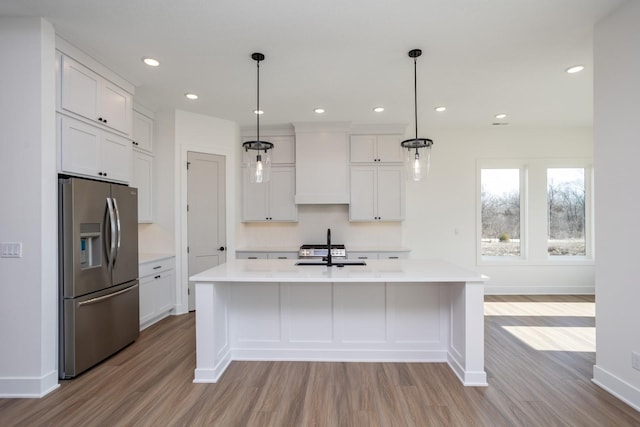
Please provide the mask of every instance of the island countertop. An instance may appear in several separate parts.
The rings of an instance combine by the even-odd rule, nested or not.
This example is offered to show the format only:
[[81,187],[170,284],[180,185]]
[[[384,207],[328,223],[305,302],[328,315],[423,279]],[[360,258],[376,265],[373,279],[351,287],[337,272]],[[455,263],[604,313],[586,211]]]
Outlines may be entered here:
[[295,265],[301,260],[240,260],[230,260],[225,263],[190,277],[190,281],[199,282],[305,282],[313,283],[332,282],[431,282],[484,282],[490,279],[486,276],[441,260],[396,259],[390,260],[367,260],[365,266],[353,265],[345,265],[344,267],[310,266]]

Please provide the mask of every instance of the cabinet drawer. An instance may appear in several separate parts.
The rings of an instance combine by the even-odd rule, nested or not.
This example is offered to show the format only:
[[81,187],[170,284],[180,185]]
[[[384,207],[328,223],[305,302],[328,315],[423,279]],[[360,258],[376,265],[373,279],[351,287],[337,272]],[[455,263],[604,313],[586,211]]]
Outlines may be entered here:
[[139,277],[141,278],[155,274],[164,271],[175,268],[175,258],[166,258],[164,259],[157,260],[140,263],[139,268]]
[[237,252],[236,257],[238,259],[267,259],[267,253],[265,252]]
[[348,250],[347,254],[347,258],[350,259],[378,259],[378,254],[375,252],[349,252]]

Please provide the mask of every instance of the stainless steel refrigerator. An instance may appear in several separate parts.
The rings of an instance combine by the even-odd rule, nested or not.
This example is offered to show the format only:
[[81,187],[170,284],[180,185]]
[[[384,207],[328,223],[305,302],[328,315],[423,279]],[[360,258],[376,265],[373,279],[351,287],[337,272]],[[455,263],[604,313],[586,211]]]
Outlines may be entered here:
[[59,180],[59,265],[60,309],[59,378],[72,378],[133,342],[139,335],[138,245],[137,220],[137,189],[129,186],[62,176]]

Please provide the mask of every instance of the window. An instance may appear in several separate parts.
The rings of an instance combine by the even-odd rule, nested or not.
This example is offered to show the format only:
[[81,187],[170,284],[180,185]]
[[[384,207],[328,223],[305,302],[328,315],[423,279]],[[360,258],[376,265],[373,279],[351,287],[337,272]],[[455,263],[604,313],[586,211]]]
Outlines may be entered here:
[[548,232],[547,247],[548,255],[552,257],[559,256],[586,256],[585,219],[585,194],[585,168],[548,168],[547,173],[547,224]]
[[521,233],[520,214],[521,210],[520,183],[520,169],[481,169],[481,253],[482,257],[491,256],[514,256],[519,257],[521,253],[520,240]]
[[592,198],[592,184],[593,172],[590,158],[551,158],[501,159],[478,159],[477,168],[476,253],[478,265],[592,265],[594,261]]

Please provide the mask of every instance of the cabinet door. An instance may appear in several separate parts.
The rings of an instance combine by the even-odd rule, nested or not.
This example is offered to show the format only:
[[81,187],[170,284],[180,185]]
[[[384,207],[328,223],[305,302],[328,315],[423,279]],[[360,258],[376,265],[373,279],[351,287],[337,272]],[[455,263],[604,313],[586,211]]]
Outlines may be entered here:
[[138,189],[138,223],[149,223],[153,222],[153,157],[148,154],[140,152],[134,150],[132,157],[132,173],[131,186]]
[[146,276],[148,277],[141,278],[139,282],[139,305],[140,325],[143,325],[153,319],[155,315],[154,302],[154,289],[155,281],[154,276]]
[[[269,183],[253,184],[249,182],[248,169],[243,168],[243,210],[242,221],[267,221],[268,216],[267,205],[267,198]],[[273,175],[273,168],[271,174]]]
[[379,220],[386,221],[400,221],[404,219],[404,191],[403,166],[378,166],[377,183],[377,215]]
[[381,163],[398,162],[403,162],[403,153],[401,145],[401,138],[397,135],[377,135],[377,157]]
[[96,121],[98,117],[98,95],[101,79],[98,75],[69,57],[62,56],[62,76],[60,97],[61,108],[65,110],[87,118]]
[[153,152],[153,119],[150,118],[136,111],[133,111],[133,143],[135,148],[141,149],[149,152]]
[[376,158],[376,135],[352,135],[350,138],[350,162],[359,163],[363,162],[366,163],[374,162]]
[[266,140],[274,144],[272,155],[272,164],[277,164],[284,165],[289,164],[291,165],[295,163],[295,136],[278,136],[276,137],[265,137]]
[[376,197],[377,187],[376,176],[377,166],[352,166],[350,170],[350,221],[372,221],[376,219],[377,213],[376,205],[377,203]]
[[60,132],[60,168],[62,172],[92,176],[98,177],[101,172],[100,165],[100,144],[101,134],[100,130],[92,126],[76,120],[63,116],[59,116]]
[[102,135],[100,148],[101,168],[105,177],[109,179],[128,183],[131,178],[131,165],[132,153],[130,140],[108,132],[103,132]]
[[106,80],[102,80],[102,84],[99,88],[99,118],[102,123],[111,128],[121,132],[127,135],[131,135],[132,109],[132,96],[127,92],[118,86]]
[[175,273],[173,269],[164,272],[154,277],[155,279],[155,311],[156,315],[165,314],[169,312],[173,309],[173,299],[174,279]]
[[291,167],[274,167],[271,171],[271,176],[269,184],[269,199],[268,203],[269,209],[269,219],[275,221],[297,221],[297,208],[294,202],[295,192],[295,168]]

